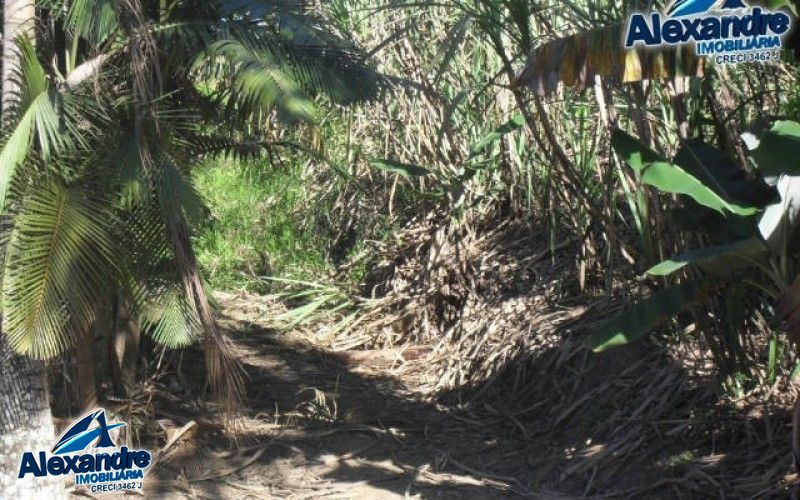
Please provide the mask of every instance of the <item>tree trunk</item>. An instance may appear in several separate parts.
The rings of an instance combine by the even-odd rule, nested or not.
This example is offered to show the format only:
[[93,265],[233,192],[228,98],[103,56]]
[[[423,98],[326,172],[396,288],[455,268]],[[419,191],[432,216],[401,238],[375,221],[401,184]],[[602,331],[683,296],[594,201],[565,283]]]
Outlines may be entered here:
[[16,479],[23,451],[50,451],[55,437],[46,384],[44,364],[13,353],[4,336],[0,334],[0,498],[30,498],[43,493],[50,497],[65,498],[64,483],[57,477],[33,478],[29,476],[22,480]]
[[77,414],[81,414],[97,406],[97,398],[95,368],[96,361],[94,349],[94,328],[89,329],[78,337],[75,347],[76,379],[78,391]]
[[[29,498],[41,495],[53,498],[66,498],[64,483],[57,477],[34,478],[29,476],[23,480],[16,479],[23,451],[49,451],[55,437],[48,395],[44,363],[15,355],[0,331],[0,498]],[[4,0],[3,9],[4,20],[3,31],[2,94],[2,110],[4,115],[19,88],[13,75],[20,63],[13,41],[24,32],[28,32],[33,40],[35,13],[34,0]]]
[[140,354],[141,332],[138,324],[132,316],[131,303],[123,293],[119,291],[115,302],[111,333],[108,337],[107,350],[111,376],[114,393],[119,397],[125,397],[130,394],[134,387],[138,368],[137,364]]
[[15,99],[15,94],[19,91],[19,86],[14,74],[19,68],[19,60],[17,48],[14,42],[21,34],[28,33],[32,40],[34,36],[33,31],[35,27],[35,5],[33,0],[4,0],[3,7],[3,46],[2,53],[3,57],[2,72],[2,109],[4,113]]

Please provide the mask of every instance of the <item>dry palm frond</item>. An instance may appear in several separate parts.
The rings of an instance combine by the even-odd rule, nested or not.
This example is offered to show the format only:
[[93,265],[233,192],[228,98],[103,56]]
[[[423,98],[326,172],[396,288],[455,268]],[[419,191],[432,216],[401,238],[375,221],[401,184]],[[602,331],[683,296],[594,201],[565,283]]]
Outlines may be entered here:
[[702,77],[704,73],[704,59],[695,54],[693,46],[684,46],[655,51],[642,48],[626,49],[622,47],[622,24],[608,26],[550,41],[536,48],[529,54],[527,63],[511,84],[512,88],[525,86],[542,96],[555,92],[559,83],[581,89],[594,85],[596,76],[623,83],[630,83],[645,80],[665,80],[688,76]]
[[[190,237],[190,231],[182,206],[174,206],[174,193],[167,189],[161,195],[160,205],[180,278],[188,301],[195,309],[205,335],[206,360],[208,377],[213,392],[227,412],[231,413],[241,401],[243,392],[243,369],[232,353],[229,341],[220,332],[200,276]],[[135,110],[135,130],[141,166],[147,176],[154,180],[162,177],[164,169],[174,164],[170,161],[158,161],[165,157],[160,140],[161,128],[155,100],[162,90],[162,76],[159,69],[158,48],[149,22],[143,14],[143,8],[139,0],[118,0],[115,5],[122,24],[129,37],[130,70],[133,80],[133,94]]]

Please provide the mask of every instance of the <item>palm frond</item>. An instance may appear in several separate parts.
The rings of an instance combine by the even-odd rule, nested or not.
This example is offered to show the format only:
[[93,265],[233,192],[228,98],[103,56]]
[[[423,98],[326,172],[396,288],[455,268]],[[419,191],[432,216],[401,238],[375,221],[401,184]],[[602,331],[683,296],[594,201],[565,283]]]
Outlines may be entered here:
[[184,213],[188,220],[194,223],[200,221],[208,211],[203,200],[188,177],[184,174],[172,158],[164,154],[160,163],[159,177],[156,181],[156,187],[163,221],[168,219],[169,214]]
[[69,3],[69,8],[66,14],[66,26],[74,33],[84,38],[93,46],[97,46],[105,41],[118,27],[118,17],[112,0],[74,0]]
[[124,230],[120,237],[123,241],[125,261],[123,277],[126,292],[130,299],[142,330],[153,338],[156,342],[169,348],[183,347],[197,340],[201,333],[200,323],[196,313],[187,299],[183,290],[171,250],[167,246],[165,238],[166,228],[155,204],[138,204],[127,212],[124,222],[121,226]]
[[250,161],[258,159],[272,152],[273,143],[255,138],[235,139],[221,134],[209,133],[192,133],[181,137],[181,149],[185,150],[187,155],[197,158],[220,156],[224,158],[239,161]]
[[156,296],[141,308],[140,323],[144,331],[150,335],[156,342],[168,348],[178,348],[187,346],[193,343],[201,337],[200,323],[195,312],[180,289],[176,287]]
[[35,110],[28,109],[17,123],[10,135],[7,136],[0,150],[0,208],[5,207],[7,195],[9,191],[13,177],[18,166],[24,161],[28,154],[30,148],[34,122]]
[[86,39],[94,47],[104,42],[108,37],[118,27],[118,20],[114,6],[113,0],[37,0],[37,5],[49,11],[54,18],[62,20],[68,32]]
[[92,191],[52,181],[33,187],[24,199],[7,246],[3,282],[3,331],[8,337],[9,343],[17,352],[41,359],[53,357],[71,345],[74,335],[87,329],[94,319],[96,309],[102,302],[107,281],[115,272],[113,242],[108,231],[111,214]]
[[7,130],[0,151],[0,208],[5,206],[9,188],[18,167],[26,161],[34,147],[43,161],[50,161],[55,155],[79,148],[90,150],[89,140],[107,121],[107,116],[97,102],[77,92],[67,91],[60,92],[50,83],[33,45],[29,38],[23,36],[16,41],[20,56],[20,66],[12,76],[19,84],[19,94],[12,97],[7,116],[4,116]]
[[262,20],[276,15],[299,14],[307,14],[314,5],[313,0],[218,0],[212,3],[217,10],[225,17],[241,16],[250,19]]
[[291,67],[287,65],[273,52],[250,47],[238,40],[229,39],[215,42],[196,63],[196,69],[216,67],[215,76],[222,76],[223,72],[228,73],[229,78],[223,78],[219,80],[218,102],[225,103],[230,110],[238,109],[248,114],[269,113],[274,107],[287,119],[306,121],[313,121],[316,116],[315,105],[295,79]]
[[675,47],[657,51],[636,48],[627,50],[622,45],[622,23],[604,27],[546,42],[530,52],[527,63],[512,83],[512,87],[526,86],[541,96],[554,92],[559,83],[581,89],[594,84],[594,77],[599,76],[623,83],[627,83],[650,79],[655,80],[674,78],[680,76],[704,76],[704,58],[695,55],[693,46]]

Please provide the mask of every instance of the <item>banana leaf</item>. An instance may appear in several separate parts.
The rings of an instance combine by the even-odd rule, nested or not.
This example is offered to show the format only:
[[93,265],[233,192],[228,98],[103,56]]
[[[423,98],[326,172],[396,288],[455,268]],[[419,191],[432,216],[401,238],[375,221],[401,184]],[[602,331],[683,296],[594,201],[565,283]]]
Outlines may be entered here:
[[611,144],[616,153],[624,160],[639,174],[647,164],[654,162],[665,162],[668,160],[644,144],[640,140],[620,129],[616,128],[612,131],[611,140]]
[[769,250],[764,241],[759,237],[752,237],[734,243],[709,247],[688,252],[664,261],[648,270],[647,274],[658,276],[666,276],[689,265],[696,265],[709,274],[716,276],[726,276],[736,271],[749,266],[755,261],[769,254]]
[[796,176],[800,175],[800,123],[792,121],[778,121],[765,133],[761,136],[758,146],[749,153],[757,165],[760,172],[765,176],[789,175]]
[[777,192],[774,187],[769,186],[763,179],[752,175],[718,149],[698,140],[692,140],[682,146],[672,161],[685,170],[728,202],[743,205],[754,206],[762,208],[778,200]]
[[581,89],[593,85],[595,75],[625,83],[647,80],[657,80],[672,79],[678,76],[704,76],[705,60],[694,53],[694,47],[687,45],[654,51],[641,48],[625,49],[622,45],[624,23],[618,23],[549,41],[535,48],[530,52],[525,66],[511,83],[512,89],[525,86],[543,97],[557,89],[559,83]]
[[702,205],[715,210],[721,213],[728,212],[744,216],[754,215],[759,210],[755,207],[738,205],[725,200],[695,177],[676,165],[665,162],[650,163],[644,170],[641,179],[644,184],[650,185],[664,192],[686,195]]
[[656,328],[676,315],[684,309],[704,299],[714,286],[714,282],[708,279],[701,279],[682,283],[656,293],[614,317],[601,326],[586,339],[586,345],[596,352],[600,352],[616,346],[623,345],[640,339],[651,333]]

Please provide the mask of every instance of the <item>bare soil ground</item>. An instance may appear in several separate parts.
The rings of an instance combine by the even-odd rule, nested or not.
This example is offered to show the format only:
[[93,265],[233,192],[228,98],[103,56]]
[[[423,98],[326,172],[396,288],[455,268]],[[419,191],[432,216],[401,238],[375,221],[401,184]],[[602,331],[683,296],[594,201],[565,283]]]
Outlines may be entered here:
[[[148,498],[321,498],[364,499],[397,498],[756,498],[785,497],[796,480],[791,471],[788,412],[785,405],[769,397],[731,402],[716,395],[698,367],[689,367],[647,344],[631,346],[600,356],[592,355],[566,334],[530,353],[528,376],[505,394],[500,381],[476,404],[466,404],[458,393],[430,396],[421,377],[433,349],[356,351],[332,352],[311,343],[307,335],[278,333],[265,327],[263,320],[274,303],[269,297],[221,296],[225,327],[237,346],[248,375],[246,406],[235,421],[223,421],[211,401],[191,396],[204,376],[200,373],[187,380],[177,376],[156,406],[163,434],[159,459],[146,486]],[[184,374],[203,364],[200,351],[190,353],[182,360]]]

